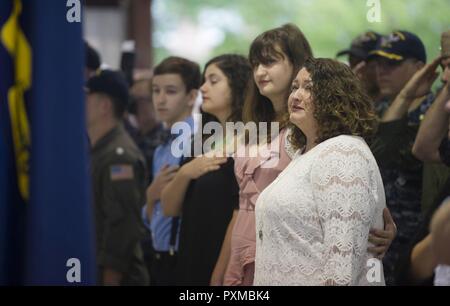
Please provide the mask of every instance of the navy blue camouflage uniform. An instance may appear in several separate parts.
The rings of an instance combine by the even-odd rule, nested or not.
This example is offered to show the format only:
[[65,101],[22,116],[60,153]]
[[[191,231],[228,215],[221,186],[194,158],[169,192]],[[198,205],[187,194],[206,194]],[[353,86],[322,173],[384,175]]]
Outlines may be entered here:
[[[422,191],[423,163],[413,156],[412,149],[421,121],[424,115],[434,100],[434,95],[429,93],[419,107],[398,120],[380,123],[376,136],[371,144],[371,148],[380,168],[385,190],[387,205],[397,226],[398,232],[383,261],[386,282],[389,286],[394,284],[394,270],[400,254],[410,242],[414,236],[422,219],[421,203]],[[381,117],[389,106],[389,102],[383,101],[377,106],[378,114]]]

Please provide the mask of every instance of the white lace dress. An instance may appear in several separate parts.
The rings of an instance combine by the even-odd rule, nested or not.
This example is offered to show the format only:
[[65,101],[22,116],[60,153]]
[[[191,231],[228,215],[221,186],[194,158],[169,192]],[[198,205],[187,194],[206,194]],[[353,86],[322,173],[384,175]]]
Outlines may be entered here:
[[450,286],[450,266],[448,265],[438,265],[435,270],[435,274],[434,283],[435,286]]
[[384,285],[383,267],[380,261],[372,259],[372,255],[366,251],[369,246],[368,237],[370,228],[384,228],[382,213],[385,203],[385,195],[382,181],[377,164],[368,146],[362,138],[342,135],[324,141],[302,156],[299,151],[291,163],[261,194],[256,204],[256,235],[255,285]]

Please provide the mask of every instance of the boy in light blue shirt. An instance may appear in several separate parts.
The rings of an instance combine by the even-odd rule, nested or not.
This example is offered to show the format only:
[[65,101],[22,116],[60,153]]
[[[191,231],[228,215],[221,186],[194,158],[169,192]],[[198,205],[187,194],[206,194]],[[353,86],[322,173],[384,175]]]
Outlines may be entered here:
[[[153,175],[154,179],[147,190],[147,202],[142,211],[144,222],[151,231],[154,251],[154,257],[150,265],[151,273],[150,277],[152,285],[160,285],[167,286],[174,285],[176,258],[176,253],[178,246],[179,218],[164,217],[160,201],[160,195],[162,190],[172,179],[178,170],[182,157],[172,151],[172,142],[181,135],[171,134],[165,142],[156,148],[153,158]],[[199,65],[186,59],[178,57],[168,57],[155,67],[152,83],[152,98],[157,115],[169,131],[176,122],[186,122],[193,132],[194,128],[194,121],[191,115],[201,82],[201,75]],[[190,137],[191,135],[182,134],[181,137]]]

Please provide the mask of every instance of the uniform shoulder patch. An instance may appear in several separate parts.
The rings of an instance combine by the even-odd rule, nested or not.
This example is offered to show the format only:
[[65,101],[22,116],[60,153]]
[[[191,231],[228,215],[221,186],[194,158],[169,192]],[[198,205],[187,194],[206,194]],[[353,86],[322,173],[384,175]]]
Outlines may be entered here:
[[110,177],[111,181],[126,180],[133,179],[134,177],[134,173],[132,165],[126,164],[118,164],[110,166]]

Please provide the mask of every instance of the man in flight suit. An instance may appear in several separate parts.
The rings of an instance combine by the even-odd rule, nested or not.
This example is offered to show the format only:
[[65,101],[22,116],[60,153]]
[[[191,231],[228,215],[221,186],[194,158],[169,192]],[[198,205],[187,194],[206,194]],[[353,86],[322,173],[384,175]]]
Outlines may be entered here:
[[139,150],[124,129],[122,122],[123,115],[128,102],[128,89],[125,79],[119,72],[109,71],[102,72],[88,80],[86,87],[87,128],[91,145],[92,169],[92,178],[97,240],[97,251],[98,283],[104,285],[147,285],[149,281],[143,258],[140,242],[144,230],[139,211],[145,202],[145,188],[146,180],[145,161]]

